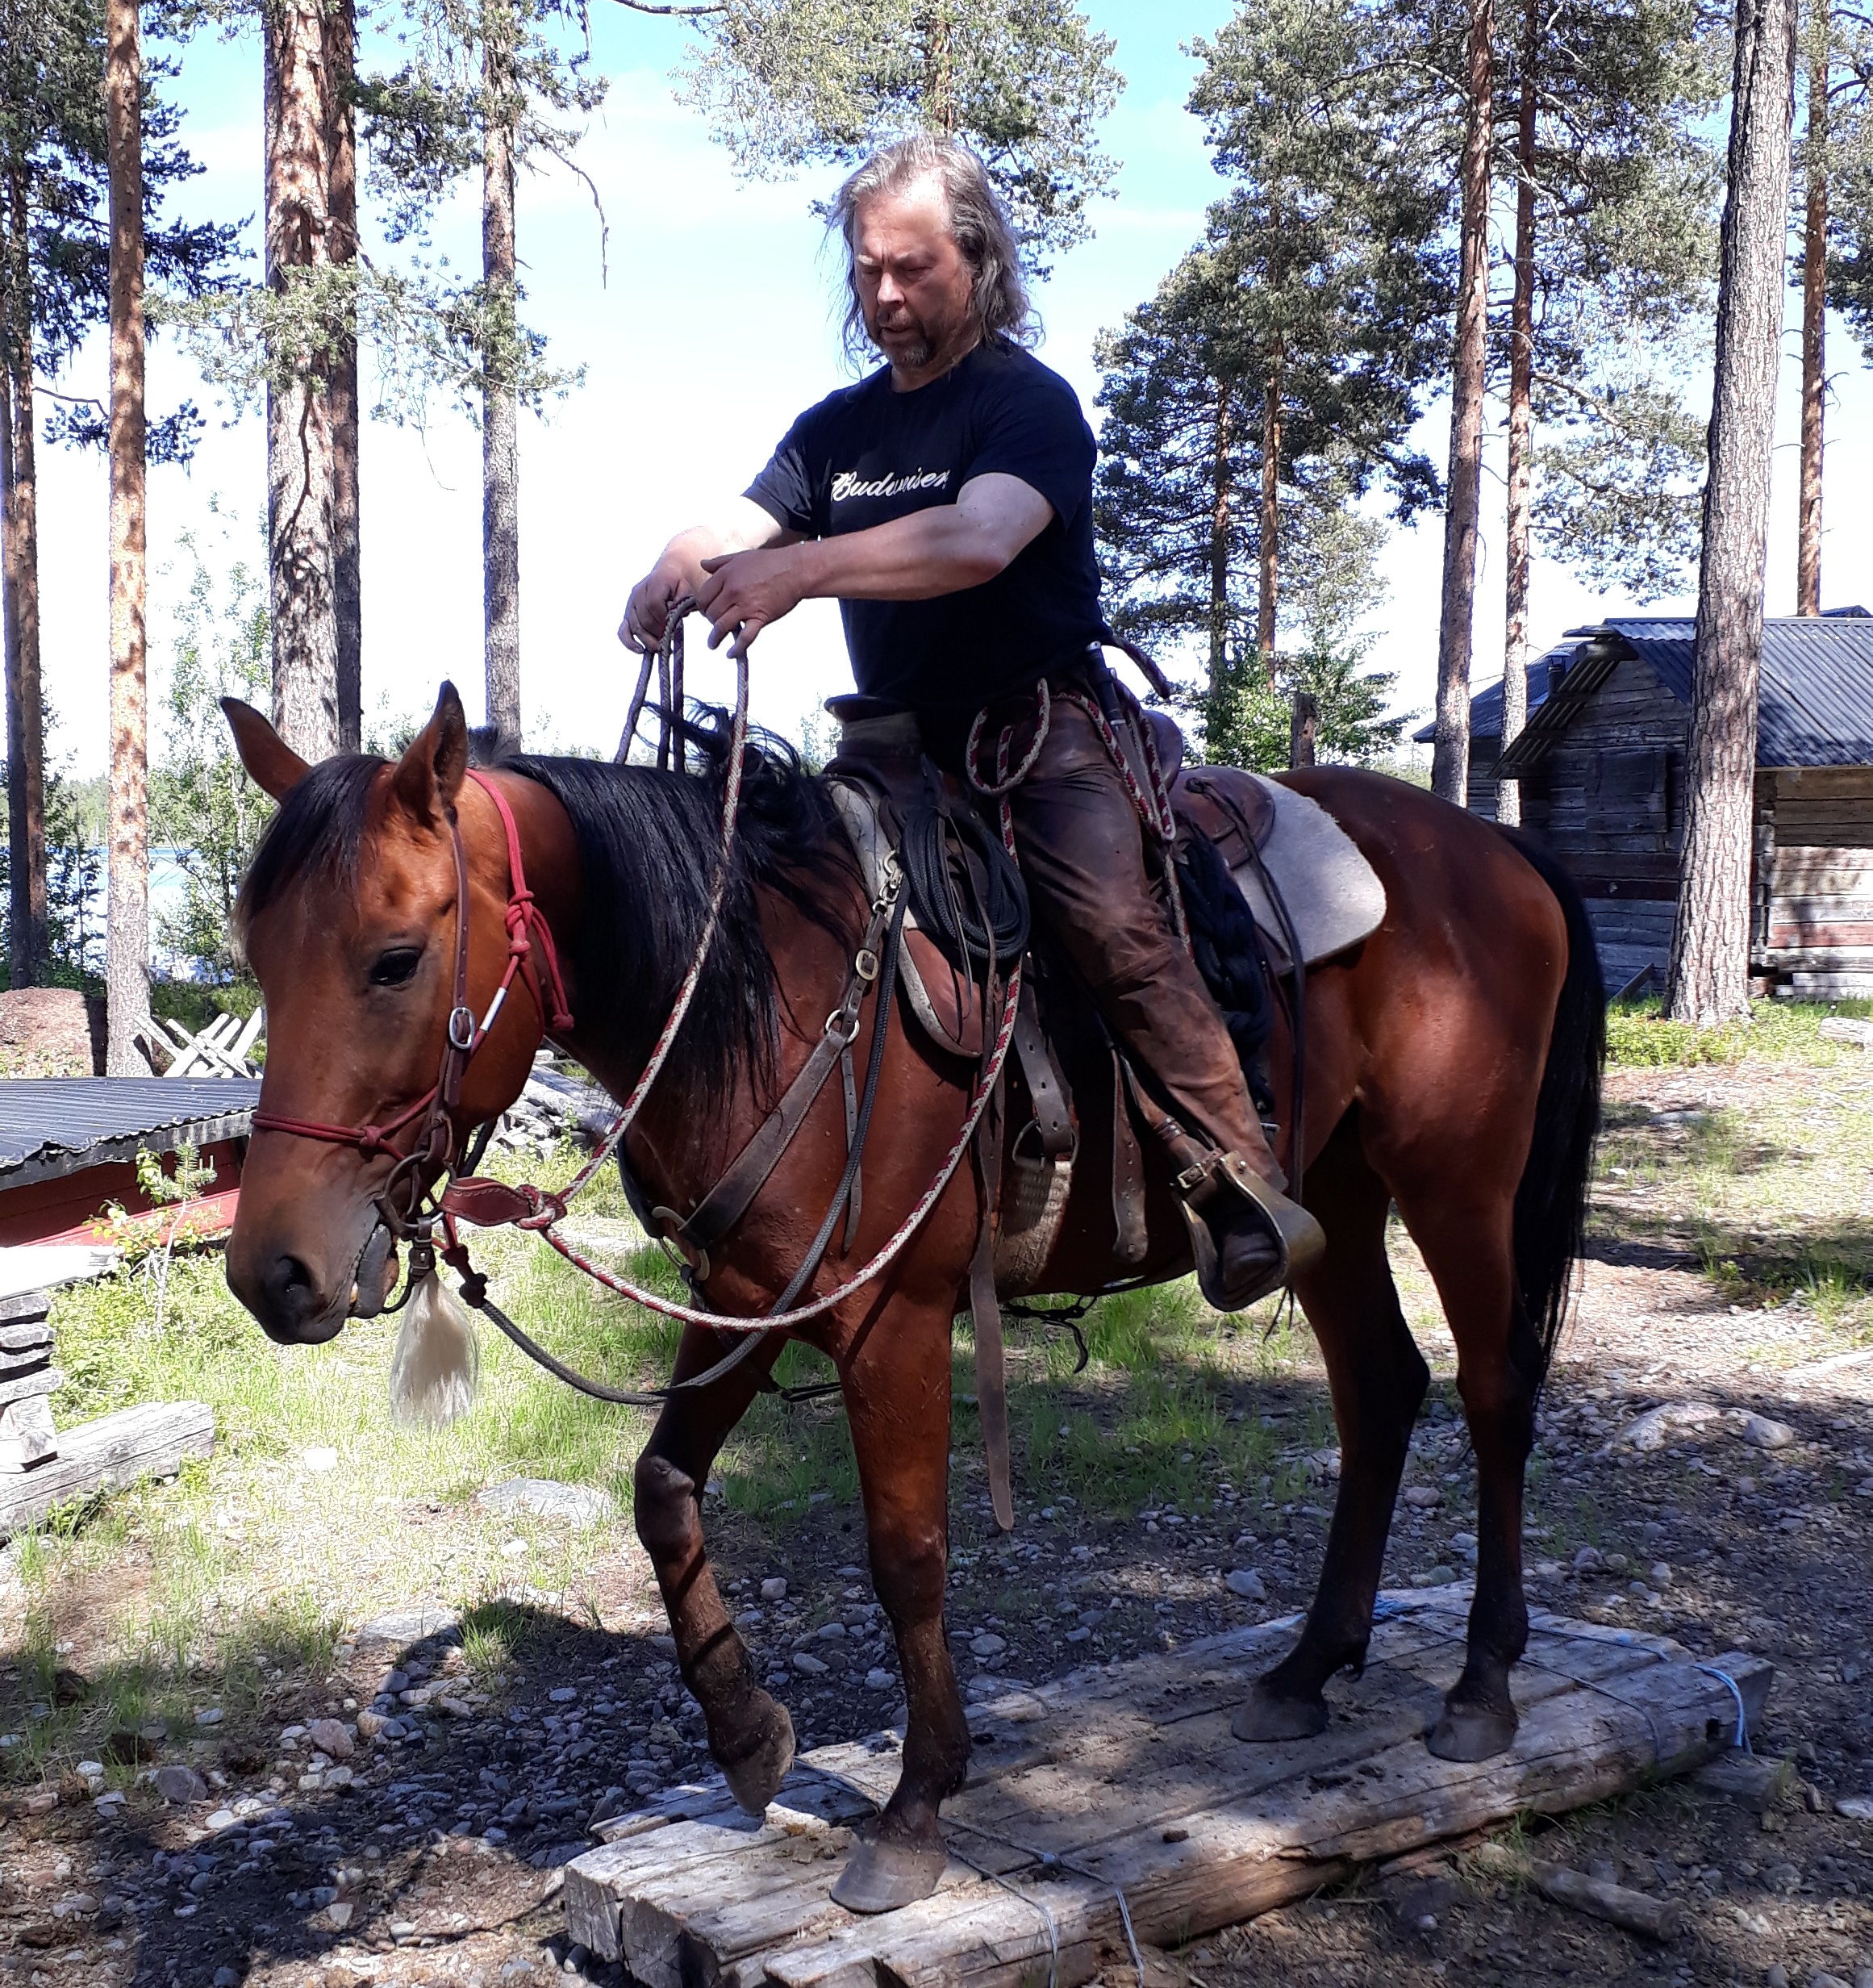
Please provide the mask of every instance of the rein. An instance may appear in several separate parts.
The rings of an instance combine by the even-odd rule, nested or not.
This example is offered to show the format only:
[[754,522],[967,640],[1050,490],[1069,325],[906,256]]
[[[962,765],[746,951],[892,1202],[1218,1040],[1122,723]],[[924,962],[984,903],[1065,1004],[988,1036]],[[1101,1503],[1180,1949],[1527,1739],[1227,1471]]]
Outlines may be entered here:
[[[453,1122],[468,1063],[493,1026],[515,976],[524,973],[547,1034],[573,1027],[551,932],[526,883],[517,827],[507,800],[480,771],[468,774],[492,798],[504,826],[510,875],[507,968],[481,1022],[467,1004],[469,885],[466,854],[455,810],[448,812],[458,889],[453,999],[437,1083],[384,1123],[348,1126],[256,1112],[253,1130],[354,1146],[368,1159],[386,1152],[398,1157],[376,1204],[386,1230],[411,1247],[400,1308],[442,1257],[461,1276],[462,1298],[545,1369],[590,1397],[619,1405],[650,1405],[710,1384],[748,1358],[772,1332],[825,1315],[878,1277],[906,1247],[948,1187],[994,1095],[1014,1034],[1021,987],[1020,961],[1010,971],[994,1046],[983,1061],[962,1127],[930,1184],[899,1227],[865,1265],[829,1293],[799,1305],[793,1302],[816,1272],[841,1211],[855,1205],[858,1169],[876,1096],[899,956],[904,905],[895,870],[882,891],[841,1007],[828,1019],[828,1041],[849,1050],[865,996],[874,988],[879,997],[862,1098],[849,1117],[848,1161],[831,1205],[805,1259],[767,1314],[746,1318],[680,1303],[603,1268],[554,1232],[571,1203],[617,1150],[667,1061],[712,950],[731,871],[749,725],[749,666],[740,659],[724,792],[720,850],[703,929],[670,1015],[636,1082],[590,1159],[560,1192],[457,1174],[439,1193],[422,1176],[448,1175],[456,1154]],[[457,1230],[459,1222],[478,1226],[511,1226],[541,1235],[567,1262],[607,1288],[663,1316],[717,1331],[746,1335],[734,1351],[703,1373],[653,1391],[618,1390],[586,1379],[542,1347],[494,1304]],[[673,604],[661,655],[666,680],[682,616],[695,604],[686,598]],[[417,1138],[407,1152],[395,1142],[398,1134],[420,1119]],[[829,1390],[817,1387],[774,1390],[793,1399]]]

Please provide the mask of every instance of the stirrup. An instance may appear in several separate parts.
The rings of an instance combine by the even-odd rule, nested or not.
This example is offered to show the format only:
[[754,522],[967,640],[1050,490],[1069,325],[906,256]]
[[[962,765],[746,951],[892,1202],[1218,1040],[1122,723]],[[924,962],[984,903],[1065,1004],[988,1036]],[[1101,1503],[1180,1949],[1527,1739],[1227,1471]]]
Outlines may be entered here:
[[[1238,1311],[1314,1268],[1325,1251],[1324,1233],[1313,1215],[1253,1172],[1238,1153],[1212,1153],[1178,1176],[1174,1184],[1190,1236],[1200,1288],[1207,1302],[1218,1311]],[[1245,1216],[1270,1246],[1268,1259],[1233,1284],[1225,1278],[1221,1240]]]

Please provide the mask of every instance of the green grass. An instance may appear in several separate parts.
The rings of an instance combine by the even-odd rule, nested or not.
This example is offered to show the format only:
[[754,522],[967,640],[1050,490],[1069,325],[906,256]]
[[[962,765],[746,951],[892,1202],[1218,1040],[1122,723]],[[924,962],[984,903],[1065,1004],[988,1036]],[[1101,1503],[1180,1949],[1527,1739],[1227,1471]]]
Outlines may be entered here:
[[[204,1746],[234,1742],[323,1684],[342,1635],[373,1614],[428,1598],[462,1611],[464,1664],[477,1687],[493,1693],[513,1673],[541,1602],[592,1621],[604,1610],[636,1619],[657,1606],[654,1582],[631,1529],[632,1473],[652,1417],[592,1401],[549,1377],[492,1332],[483,1332],[480,1398],[463,1420],[444,1431],[398,1425],[388,1410],[386,1378],[397,1321],[357,1322],[323,1347],[276,1347],[231,1297],[217,1253],[177,1255],[160,1308],[152,1262],[59,1293],[53,1317],[66,1382],[54,1406],[65,1426],[135,1402],[198,1399],[215,1411],[216,1451],[168,1484],[149,1483],[70,1509],[5,1551],[23,1602],[0,1631],[0,1730],[27,1735],[0,1756],[0,1781],[31,1780],[101,1751],[108,1732],[157,1720],[192,1739],[195,1711],[217,1704],[224,1714]],[[1310,1335],[1268,1304],[1237,1318],[1218,1318],[1187,1283],[1107,1298],[1085,1320],[1092,1362],[1078,1376],[1070,1334],[1011,1320],[1009,1369],[1020,1508],[1070,1499],[1083,1514],[1128,1517],[1150,1502],[1210,1510],[1224,1481],[1247,1502],[1329,1498],[1304,1458],[1333,1440],[1324,1403],[1303,1403],[1265,1427],[1268,1393],[1316,1359]],[[857,1472],[845,1420],[836,1398],[791,1407],[761,1397],[724,1447],[711,1477],[708,1507],[771,1534],[836,1521],[863,1558]],[[592,1375],[636,1386],[667,1379],[678,1334],[667,1322],[607,1293],[531,1238],[491,1233],[474,1237],[475,1256],[501,1302],[564,1359]],[[960,1324],[954,1347],[954,1514],[963,1550],[988,1536],[970,1333]],[[476,1491],[517,1475],[603,1487],[616,1501],[612,1518],[584,1529],[481,1509]],[[600,1177],[574,1220],[607,1222],[638,1280],[678,1295],[674,1274],[659,1251],[632,1248],[615,1177]],[[822,1357],[792,1347],[776,1370],[782,1383],[828,1377]],[[54,1673],[76,1664],[91,1681],[82,1702],[54,1703]],[[533,1167],[549,1184],[570,1170]]]
[[1650,1067],[1730,1065],[1750,1059],[1832,1067],[1844,1061],[1864,1063],[1867,1051],[1829,1040],[1819,1034],[1820,1022],[1831,1016],[1867,1017],[1873,1002],[1850,1000],[1825,1004],[1764,999],[1751,1003],[1750,1020],[1706,1031],[1663,1018],[1658,998],[1610,1003],[1607,1013],[1608,1060],[1614,1064]]

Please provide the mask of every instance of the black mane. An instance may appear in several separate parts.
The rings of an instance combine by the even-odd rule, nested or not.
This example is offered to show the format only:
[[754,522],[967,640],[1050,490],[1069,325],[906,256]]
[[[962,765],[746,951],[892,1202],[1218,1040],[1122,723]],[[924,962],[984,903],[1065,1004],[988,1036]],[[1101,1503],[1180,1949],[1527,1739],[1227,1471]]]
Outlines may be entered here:
[[[512,754],[499,766],[542,785],[567,809],[577,839],[588,901],[576,944],[567,949],[582,1028],[609,1036],[632,1056],[647,1054],[701,940],[720,850],[723,775],[719,766],[690,775],[578,758]],[[702,979],[671,1059],[671,1075],[699,1100],[721,1098],[738,1069],[766,1075],[777,1038],[779,993],[757,912],[757,888],[778,888],[845,944],[854,942],[858,869],[824,790],[782,742],[749,746],[723,913]],[[357,883],[372,784],[387,760],[364,754],[323,761],[290,791],[256,851],[236,900],[236,929],[244,933],[260,912],[302,878],[326,877],[348,888]],[[692,741],[715,757],[692,727]]]
[[[571,964],[586,1008],[599,990],[632,1057],[648,1053],[701,942],[721,845],[722,774],[682,775],[582,758],[513,755],[501,766],[546,787],[567,810],[578,840],[588,904]],[[778,1033],[778,989],[755,900],[757,886],[780,889],[845,945],[856,942],[853,917],[858,872],[849,842],[820,782],[801,771],[789,749],[749,748],[724,908],[704,972],[672,1056],[672,1073],[699,1100],[720,1097],[738,1067],[767,1075]]]

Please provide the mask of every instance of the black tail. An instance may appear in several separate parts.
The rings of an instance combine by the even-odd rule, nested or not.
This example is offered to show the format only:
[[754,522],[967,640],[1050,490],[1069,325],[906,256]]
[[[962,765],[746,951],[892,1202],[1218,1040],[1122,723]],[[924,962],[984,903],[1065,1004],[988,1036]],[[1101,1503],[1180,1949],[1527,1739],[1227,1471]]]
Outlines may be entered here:
[[1574,1267],[1583,1247],[1588,1184],[1599,1126],[1605,1035],[1606,996],[1595,939],[1579,889],[1553,857],[1525,836],[1506,828],[1503,831],[1554,894],[1564,913],[1570,952],[1537,1102],[1533,1142],[1514,1206],[1513,1243],[1519,1304],[1511,1353],[1536,1392],[1546,1377],[1572,1297]]

